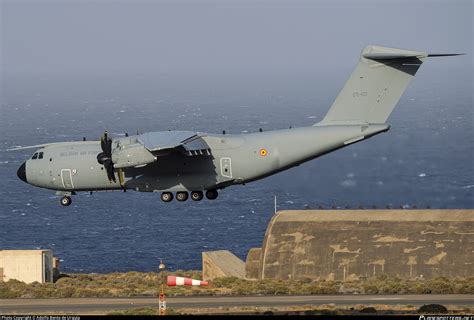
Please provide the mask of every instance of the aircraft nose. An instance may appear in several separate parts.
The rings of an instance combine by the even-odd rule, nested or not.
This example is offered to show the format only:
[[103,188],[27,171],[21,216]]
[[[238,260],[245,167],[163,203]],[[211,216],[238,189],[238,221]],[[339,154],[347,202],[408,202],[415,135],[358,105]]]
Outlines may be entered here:
[[26,162],[24,162],[19,168],[17,172],[17,174],[18,178],[27,183],[26,172]]

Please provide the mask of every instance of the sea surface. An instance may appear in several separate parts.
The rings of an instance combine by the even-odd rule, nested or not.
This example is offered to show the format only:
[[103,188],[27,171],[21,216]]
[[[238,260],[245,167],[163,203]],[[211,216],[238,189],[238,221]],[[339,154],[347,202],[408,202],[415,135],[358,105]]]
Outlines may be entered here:
[[242,133],[310,125],[321,120],[349,75],[346,70],[322,73],[269,74],[255,73],[228,74],[224,72],[212,74],[112,74],[104,75],[22,74],[4,75],[0,108],[0,249],[23,249],[50,248],[61,260],[62,270],[66,272],[104,272],[138,270],[143,271],[157,270],[161,258],[170,269],[201,269],[201,251],[227,249],[244,260],[249,248],[261,246],[267,224],[274,213],[274,197],[277,197],[277,209],[334,208],[428,208],[474,208],[474,132],[472,88],[472,70],[443,68],[430,65],[422,68],[388,121],[391,125],[390,131],[276,175],[244,186],[231,187],[221,191],[216,201],[162,203],[157,193],[118,192],[82,193],[74,197],[71,207],[61,207],[53,191],[37,188],[22,182],[16,176],[17,167],[35,150],[5,151],[10,147],[32,145],[49,142],[99,139],[105,128],[114,134],[167,130],[192,130],[215,133]]

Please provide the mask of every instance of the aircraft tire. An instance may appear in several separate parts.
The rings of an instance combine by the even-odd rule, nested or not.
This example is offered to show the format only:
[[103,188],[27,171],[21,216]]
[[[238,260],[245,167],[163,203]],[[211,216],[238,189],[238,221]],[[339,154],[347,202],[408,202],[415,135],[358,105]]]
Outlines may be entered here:
[[173,194],[170,192],[163,192],[161,195],[161,200],[164,202],[171,202],[173,199]]
[[215,200],[218,196],[218,191],[215,189],[210,189],[212,190],[207,190],[206,193],[206,198],[210,200]]
[[72,201],[71,197],[67,196],[63,196],[60,200],[60,204],[63,206],[69,206],[72,202]]
[[187,200],[189,196],[188,192],[184,192],[186,191],[182,192],[177,192],[176,195],[176,200],[182,202],[186,201]]
[[195,191],[191,192],[191,199],[194,201],[199,201],[203,199],[203,192],[201,191]]

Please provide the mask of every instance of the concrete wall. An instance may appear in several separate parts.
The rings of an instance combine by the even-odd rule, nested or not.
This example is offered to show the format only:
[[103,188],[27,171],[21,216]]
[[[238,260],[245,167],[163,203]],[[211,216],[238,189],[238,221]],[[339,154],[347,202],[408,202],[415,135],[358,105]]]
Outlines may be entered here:
[[430,278],[438,276],[455,277],[474,277],[474,210],[327,210],[305,211],[281,211],[274,215],[267,229],[260,256],[259,272],[255,272],[254,256],[247,260],[254,265],[247,268],[249,277],[284,279],[299,278],[350,280],[384,274],[409,278],[423,277]]
[[245,278],[245,263],[236,256],[229,251],[225,250],[220,250],[218,251],[211,251],[202,253],[202,263],[203,267],[202,272],[202,276],[205,281],[223,277],[232,277]]
[[248,253],[247,256],[245,264],[245,278],[254,280],[262,278],[261,277],[261,248],[251,248]]
[[0,250],[0,266],[3,270],[3,276],[0,281],[9,281],[10,279],[14,279],[28,283],[37,282],[41,283],[53,281],[53,262],[52,264],[53,255],[51,250]]

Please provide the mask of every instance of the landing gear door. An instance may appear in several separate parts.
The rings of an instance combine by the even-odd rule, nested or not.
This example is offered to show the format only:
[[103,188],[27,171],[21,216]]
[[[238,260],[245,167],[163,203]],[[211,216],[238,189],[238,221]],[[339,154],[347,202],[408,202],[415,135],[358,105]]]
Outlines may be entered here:
[[225,157],[227,158],[222,158],[220,159],[221,173],[222,176],[228,178],[232,178],[232,171],[231,162],[231,158]]
[[73,186],[72,178],[71,169],[61,169],[61,176],[63,187],[66,189],[74,189],[74,184]]

